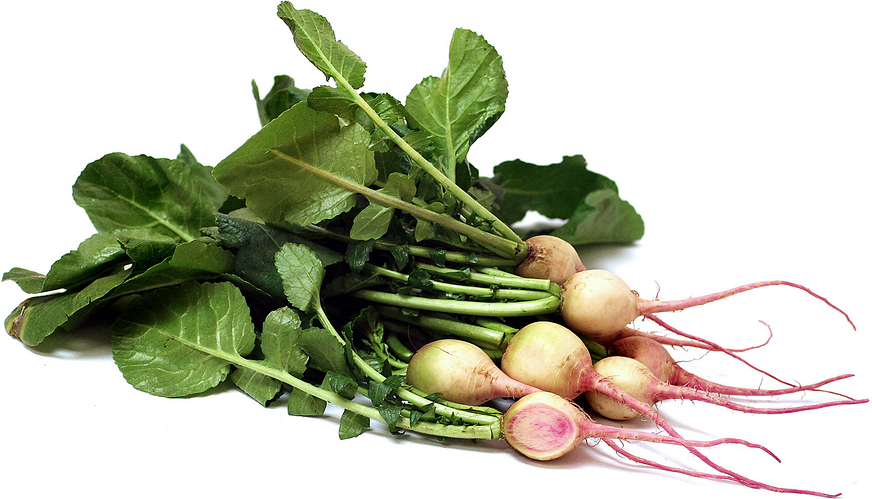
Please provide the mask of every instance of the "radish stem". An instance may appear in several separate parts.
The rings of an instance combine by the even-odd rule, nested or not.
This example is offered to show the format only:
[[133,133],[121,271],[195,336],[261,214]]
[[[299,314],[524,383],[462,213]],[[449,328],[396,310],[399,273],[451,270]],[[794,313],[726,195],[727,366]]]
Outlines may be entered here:
[[426,329],[454,336],[469,341],[484,348],[503,349],[509,337],[506,333],[482,326],[466,323],[446,317],[440,317],[426,314],[410,315],[404,314],[401,310],[390,307],[378,307],[378,311],[380,315]]
[[[493,416],[483,416],[479,413],[451,408],[437,404],[435,410],[437,414],[453,418],[458,418],[462,421],[474,424],[481,424],[490,425],[495,424]],[[377,382],[384,382],[387,378],[375,369],[361,357],[355,350],[351,348],[351,357],[355,366],[369,378]],[[319,303],[316,303],[314,313],[319,323],[336,338],[343,345],[347,344],[345,340],[334,327]],[[401,388],[396,391],[398,396],[419,408],[429,407],[433,404],[432,400],[405,389]]]
[[372,290],[359,290],[350,294],[352,296],[372,302],[401,307],[439,312],[454,313],[476,316],[509,317],[516,317],[554,313],[559,309],[560,296],[550,296],[545,298],[516,302],[480,302],[455,300],[406,295]]
[[449,216],[438,213],[351,181],[333,174],[299,159],[288,155],[277,148],[269,151],[276,156],[323,179],[347,190],[363,195],[368,199],[379,204],[401,210],[414,216],[440,225],[468,237],[484,247],[503,257],[516,259],[524,257],[519,255],[526,254],[526,245],[521,241],[513,241],[471,226]]
[[[445,293],[470,296],[478,298],[490,298],[500,300],[532,300],[550,297],[554,294],[543,291],[497,287],[484,287],[453,284],[435,280],[431,282],[434,290],[440,291]],[[366,264],[364,268],[372,274],[379,275],[401,282],[407,283],[411,277],[407,274],[371,264]],[[431,270],[438,269],[428,265],[418,265],[418,268]]]
[[[516,264],[517,258],[507,258],[491,255],[460,251],[452,251],[441,249],[437,250],[431,247],[415,245],[402,245],[378,239],[380,240],[372,240],[373,248],[385,251],[391,251],[399,248],[403,248],[408,251],[409,255],[430,260],[434,259],[437,255],[447,262],[458,264],[477,265],[488,267],[511,267]],[[360,242],[348,236],[318,225],[308,225],[294,230],[303,234],[308,233],[316,234],[347,243]]]

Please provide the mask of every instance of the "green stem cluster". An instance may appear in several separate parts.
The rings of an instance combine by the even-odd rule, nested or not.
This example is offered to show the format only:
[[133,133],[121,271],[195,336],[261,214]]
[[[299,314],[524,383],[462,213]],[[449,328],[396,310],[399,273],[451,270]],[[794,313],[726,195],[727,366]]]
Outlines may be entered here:
[[484,247],[503,257],[511,259],[516,263],[520,262],[526,255],[526,244],[521,241],[511,241],[467,224],[450,216],[435,212],[354,182],[288,155],[277,149],[271,149],[272,154],[281,159],[345,189],[362,195],[372,202],[382,205],[401,210],[413,216],[442,226],[454,232],[468,237]]
[[[512,268],[518,264],[518,259],[486,254],[482,255],[463,251],[454,251],[418,245],[403,245],[404,249],[409,252],[410,256],[432,260],[438,258],[448,263],[468,265],[475,265],[488,268]],[[347,243],[354,243],[359,242],[348,235],[340,233],[318,225],[311,225],[297,229],[303,233],[311,233],[316,234]],[[399,249],[401,245],[385,240],[372,240],[373,248],[378,250],[389,251]]]
[[[416,267],[444,280],[431,279],[430,295],[417,294],[365,289],[352,292],[353,296],[371,302],[403,308],[481,317],[520,317],[553,314],[559,310],[561,295],[560,287],[546,280],[519,277],[493,268],[481,267],[460,270],[417,262]],[[408,283],[412,275],[368,264],[364,269],[375,275],[379,275],[401,283]],[[451,281],[464,281],[462,285]]]
[[[471,407],[467,407],[433,401],[409,386],[403,386],[396,391],[397,396],[421,410],[433,409],[435,415],[458,424],[445,424],[432,421],[416,422],[413,426],[409,417],[401,418],[402,428],[441,437],[451,438],[500,439],[500,413]],[[380,421],[385,422],[378,410],[358,403],[350,402],[338,395],[331,392],[330,400],[323,398],[321,392],[311,392],[304,388],[307,393],[332,403],[336,396],[344,401],[340,406],[363,416]],[[387,378],[371,366],[355,351],[351,348],[351,356],[355,366],[369,379],[378,383],[384,382]],[[346,341],[335,328],[321,306],[317,304],[315,314],[321,325],[339,340],[344,346]]]
[[[413,425],[409,417],[401,417],[397,423],[398,428],[439,437],[465,439],[484,439],[491,440],[501,438],[499,428],[499,417],[492,415],[477,415],[473,413],[456,410],[442,410],[449,415],[463,414],[464,421],[471,424],[448,424],[431,421],[416,421]],[[347,410],[376,421],[385,422],[379,411],[375,408],[344,397],[332,391],[316,386],[279,369],[272,368],[260,362],[252,360],[227,357],[226,360],[244,368],[275,379],[291,387]],[[410,393],[407,395],[415,401],[424,398]],[[223,357],[219,352],[214,356]],[[427,404],[433,404],[428,400],[424,399]]]

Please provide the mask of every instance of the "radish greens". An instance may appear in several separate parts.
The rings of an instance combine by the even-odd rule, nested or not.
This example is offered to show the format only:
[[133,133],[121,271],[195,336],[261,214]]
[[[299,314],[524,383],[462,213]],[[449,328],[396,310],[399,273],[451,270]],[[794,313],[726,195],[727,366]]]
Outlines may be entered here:
[[[553,459],[575,448],[583,438],[603,437],[609,447],[632,461],[701,478],[729,480],[755,488],[821,495],[812,491],[784,489],[752,481],[711,461],[698,448],[735,443],[769,451],[758,444],[727,438],[701,442],[683,439],[656,411],[595,372],[592,363],[615,354],[614,343],[637,333],[627,325],[639,314],[656,321],[660,307],[616,315],[599,337],[558,323],[616,314],[613,298],[601,298],[604,304],[582,314],[571,295],[573,278],[599,274],[585,269],[573,245],[630,243],[644,236],[643,220],[610,179],[591,170],[581,155],[569,155],[553,165],[537,165],[516,159],[493,166],[493,176],[482,176],[468,155],[472,146],[506,111],[508,83],[501,55],[480,34],[457,28],[449,42],[447,64],[439,76],[426,76],[402,99],[365,89],[367,65],[335,33],[325,17],[282,1],[277,10],[302,55],[327,77],[328,85],[299,89],[291,76],[277,75],[265,96],[251,83],[260,128],[214,167],[202,165],[184,144],[175,159],[112,152],[86,165],[73,186],[73,201],[85,211],[96,232],[55,261],[45,274],[16,267],[2,275],[31,296],[14,309],[5,322],[8,333],[28,346],[38,345],[54,332],[75,330],[92,320],[112,326],[112,356],[123,377],[137,390],[164,397],[185,397],[233,384],[262,406],[284,403],[290,416],[318,416],[330,405],[343,409],[337,434],[343,439],[359,436],[377,423],[392,433],[415,432],[443,439],[505,440],[533,459]],[[668,437],[595,425],[570,400],[589,390],[647,417],[669,433]],[[674,444],[717,472],[711,473],[651,463],[614,444],[612,438]],[[564,341],[524,340],[534,328],[560,328]],[[523,227],[520,223],[531,211],[554,221],[546,227]],[[486,403],[498,398],[521,398],[513,413]],[[683,345],[737,354],[696,338]],[[780,392],[810,391],[845,376]],[[652,305],[627,288],[622,301]],[[540,439],[561,440],[557,449]]]

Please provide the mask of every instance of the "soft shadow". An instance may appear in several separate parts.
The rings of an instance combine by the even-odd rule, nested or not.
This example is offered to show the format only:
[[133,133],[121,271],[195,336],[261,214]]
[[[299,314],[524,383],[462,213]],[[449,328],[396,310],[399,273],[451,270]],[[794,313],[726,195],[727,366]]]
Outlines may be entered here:
[[632,260],[634,257],[638,248],[637,244],[594,244],[577,247],[578,252],[586,269],[605,269]]
[[111,342],[112,335],[110,325],[105,321],[93,320],[72,331],[57,331],[48,336],[38,345],[27,348],[37,355],[43,356],[77,360],[102,359],[111,357],[112,353]]

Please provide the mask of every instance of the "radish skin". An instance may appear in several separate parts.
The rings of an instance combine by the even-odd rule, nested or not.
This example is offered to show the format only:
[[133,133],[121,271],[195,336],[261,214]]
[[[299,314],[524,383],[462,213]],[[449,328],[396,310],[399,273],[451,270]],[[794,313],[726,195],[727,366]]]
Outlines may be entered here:
[[[671,326],[655,315],[648,315],[646,318],[656,323],[669,331],[702,343],[704,345],[696,347],[699,348],[721,352],[743,363],[749,367],[779,382],[791,387],[796,387],[796,384],[783,380],[771,373],[753,365],[745,359],[737,354],[736,352],[741,350],[731,349],[726,349],[712,342],[688,334],[678,330]],[[682,342],[676,341],[663,341],[656,335],[648,335],[640,334],[639,336],[646,336],[649,338],[655,339],[663,344],[667,344],[675,346],[695,346],[695,345],[682,344]],[[759,347],[757,346],[744,349],[747,350]],[[769,340],[763,343],[763,345],[767,344]],[[770,340],[771,338],[771,328],[770,330]]]
[[720,300],[739,293],[768,286],[786,286],[801,289],[841,313],[856,331],[856,328],[848,315],[823,297],[798,284],[783,280],[763,281],[737,287],[724,291],[687,299],[666,301],[641,299],[622,279],[610,272],[599,269],[581,271],[564,281],[560,310],[561,316],[570,329],[603,344],[610,344],[621,336],[623,328],[639,317],[652,317],[657,313],[683,310]]
[[608,271],[596,269],[576,273],[563,283],[563,288],[560,312],[564,321],[570,329],[602,344],[609,344],[620,335],[623,328],[639,316],[637,294],[620,278]]
[[473,406],[477,406],[498,398],[518,398],[539,390],[519,382],[511,378],[501,371],[490,357],[479,347],[466,341],[454,339],[443,339],[431,342],[420,348],[411,358],[407,368],[407,382],[412,386],[427,393],[441,393],[442,400]]
[[747,388],[724,385],[707,380],[684,369],[677,363],[662,344],[653,339],[640,336],[629,336],[620,339],[612,344],[612,350],[615,355],[634,359],[647,367],[655,377],[672,385],[687,387],[723,395],[750,396],[774,396],[806,391],[816,390],[824,385],[854,376],[851,373],[833,377],[817,383],[780,389]]
[[575,248],[565,240],[551,235],[538,235],[527,239],[528,253],[524,260],[515,268],[514,273],[521,277],[546,279],[556,284],[561,285],[571,276],[581,271],[586,270]]
[[[794,407],[778,408],[760,408],[735,403],[718,395],[689,387],[672,385],[658,378],[642,363],[632,358],[619,356],[611,356],[600,360],[593,366],[596,371],[639,401],[652,406],[661,401],[673,399],[700,401],[747,413],[762,414],[781,414],[805,411],[840,405],[865,403],[869,400],[846,400],[827,402]],[[585,397],[590,406],[599,414],[613,420],[629,420],[639,416],[638,412],[600,393],[586,392]]]
[[[652,407],[637,399],[620,388],[595,370],[588,350],[584,343],[574,332],[559,324],[547,321],[538,321],[526,325],[517,332],[508,343],[501,359],[501,369],[509,377],[520,382],[558,395],[566,399],[572,400],[586,392],[597,392],[636,413],[644,414],[661,427],[670,432],[671,428]],[[671,432],[673,436],[680,436]]]
[[[510,340],[501,360],[502,369],[508,376],[521,382],[572,400],[584,392],[591,391],[601,393],[649,418],[673,438],[683,440],[680,434],[651,407],[632,397],[593,369],[590,355],[582,340],[572,331],[559,324],[546,321],[537,321],[522,327]],[[769,488],[769,486],[756,482],[723,467],[714,462],[689,443],[684,443],[686,449],[710,467],[744,484],[754,483],[756,488]]]
[[732,357],[753,369],[775,380],[792,387],[797,387],[793,383],[783,380],[768,372],[758,367],[753,365],[737,353],[759,348],[768,344],[772,337],[771,329],[765,324],[769,330],[769,336],[766,341],[758,345],[736,349],[728,349],[708,340],[682,332],[666,323],[656,316],[652,315],[645,317],[670,331],[686,338],[682,339],[671,338],[658,334],[640,331],[626,326],[614,335],[610,335],[606,338],[611,346],[624,339],[640,337],[651,341],[655,341],[661,345],[665,345],[695,348],[720,352]]
[[648,339],[656,341],[662,345],[691,348],[696,348],[734,354],[738,352],[744,352],[760,348],[767,345],[771,341],[772,335],[771,329],[765,322],[761,321],[769,330],[769,335],[766,341],[755,345],[739,348],[727,348],[700,337],[683,332],[668,324],[664,321],[656,316],[652,316],[645,317],[660,325],[669,331],[683,337],[683,339],[668,337],[660,334],[642,331],[625,326],[614,338],[610,343],[611,344],[621,339],[629,337],[644,337]]

